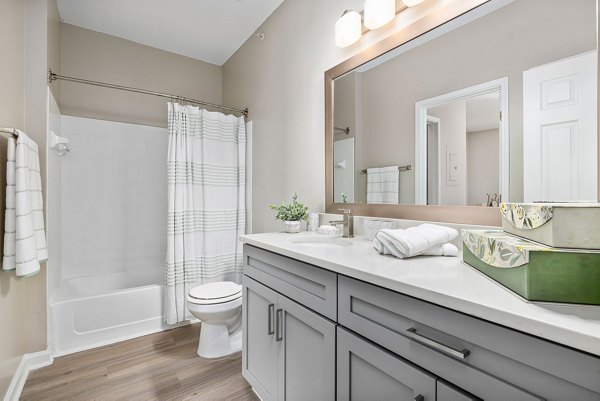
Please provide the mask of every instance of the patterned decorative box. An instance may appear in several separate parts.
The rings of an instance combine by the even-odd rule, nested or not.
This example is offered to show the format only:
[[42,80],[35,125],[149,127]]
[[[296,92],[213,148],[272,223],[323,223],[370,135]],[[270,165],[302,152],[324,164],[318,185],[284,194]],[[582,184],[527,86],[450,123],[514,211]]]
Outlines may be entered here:
[[546,247],[506,233],[501,230],[462,230],[463,248],[463,261],[528,300],[600,305],[600,252],[594,251],[568,250]]
[[501,203],[502,229],[509,233],[553,247],[563,248],[592,249],[600,250],[600,203]]

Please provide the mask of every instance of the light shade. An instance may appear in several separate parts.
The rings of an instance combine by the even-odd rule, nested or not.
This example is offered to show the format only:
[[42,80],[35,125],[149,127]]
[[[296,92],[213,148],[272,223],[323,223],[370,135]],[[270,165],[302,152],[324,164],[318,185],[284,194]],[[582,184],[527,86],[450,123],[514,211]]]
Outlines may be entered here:
[[343,48],[348,46],[354,43],[360,39],[362,33],[361,20],[361,16],[356,12],[348,9],[337,21],[335,25],[335,39],[336,45]]
[[378,28],[390,22],[395,16],[395,0],[366,0],[364,4],[364,23],[367,28],[373,30]]
[[403,3],[408,7],[416,6],[417,5],[423,2],[425,0],[403,0]]

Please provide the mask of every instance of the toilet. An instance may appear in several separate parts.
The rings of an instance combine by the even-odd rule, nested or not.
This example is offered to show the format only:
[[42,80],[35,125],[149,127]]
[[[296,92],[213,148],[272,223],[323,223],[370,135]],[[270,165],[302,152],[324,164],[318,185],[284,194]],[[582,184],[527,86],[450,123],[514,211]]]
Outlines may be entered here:
[[187,296],[186,302],[188,310],[202,322],[197,355],[206,358],[220,358],[241,351],[242,345],[242,286],[233,282],[215,282],[197,286],[190,290]]

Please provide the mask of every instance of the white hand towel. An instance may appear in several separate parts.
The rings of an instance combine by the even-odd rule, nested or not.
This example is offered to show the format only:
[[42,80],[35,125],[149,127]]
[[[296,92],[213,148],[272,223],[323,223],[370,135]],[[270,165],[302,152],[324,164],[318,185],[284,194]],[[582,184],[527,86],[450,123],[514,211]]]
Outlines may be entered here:
[[6,203],[3,266],[4,270],[16,270],[16,276],[26,276],[36,274],[40,269],[40,263],[46,261],[48,257],[43,215],[43,203],[38,148],[37,144],[22,132],[18,131],[17,140],[10,138],[8,142]]
[[399,258],[407,258],[419,255],[452,256],[457,256],[458,250],[454,245],[448,243],[458,236],[458,232],[452,228],[430,224],[424,224],[406,229],[395,229],[397,230],[383,229],[378,232],[373,240],[374,248],[381,254],[392,255]]
[[376,168],[371,168],[367,169],[367,203],[390,204],[398,204],[399,196],[399,171],[398,166],[388,166],[390,167]]

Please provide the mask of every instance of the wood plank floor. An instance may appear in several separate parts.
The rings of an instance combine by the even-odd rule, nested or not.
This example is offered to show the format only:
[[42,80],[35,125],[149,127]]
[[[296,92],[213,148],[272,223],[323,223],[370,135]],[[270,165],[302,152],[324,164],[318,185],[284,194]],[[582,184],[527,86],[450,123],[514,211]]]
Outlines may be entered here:
[[199,330],[199,324],[194,324],[87,351],[56,358],[53,365],[32,372],[29,376],[22,393],[21,400],[86,400],[104,400],[108,401],[127,400],[174,400],[259,400],[241,375],[241,354],[218,360],[208,360],[198,357],[196,353]]

